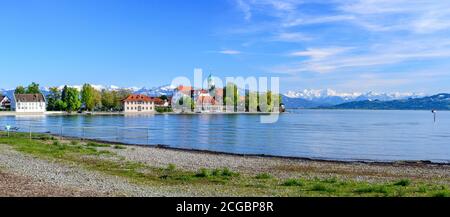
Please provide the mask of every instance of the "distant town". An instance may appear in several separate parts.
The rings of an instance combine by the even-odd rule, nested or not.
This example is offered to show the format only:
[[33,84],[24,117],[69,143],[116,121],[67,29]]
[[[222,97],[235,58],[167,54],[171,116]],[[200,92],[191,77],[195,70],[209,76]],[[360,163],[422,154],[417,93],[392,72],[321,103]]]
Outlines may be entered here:
[[41,90],[39,84],[34,82],[26,87],[22,86],[16,87],[12,96],[0,95],[0,110],[18,113],[44,113],[49,112],[80,113],[100,112],[133,114],[146,113],[222,113],[271,112],[283,112],[285,108],[281,101],[281,95],[277,94],[273,94],[269,91],[266,93],[261,93],[245,91],[245,94],[239,93],[237,85],[230,83],[222,88],[217,88],[212,80],[208,77],[208,87],[204,88],[197,88],[190,86],[178,86],[171,95],[167,94],[161,94],[157,96],[150,96],[146,94],[140,94],[134,93],[132,89],[119,88],[112,90],[103,89],[99,90],[90,84],[84,84],[80,89],[66,85],[62,87],[52,87],[44,94]]

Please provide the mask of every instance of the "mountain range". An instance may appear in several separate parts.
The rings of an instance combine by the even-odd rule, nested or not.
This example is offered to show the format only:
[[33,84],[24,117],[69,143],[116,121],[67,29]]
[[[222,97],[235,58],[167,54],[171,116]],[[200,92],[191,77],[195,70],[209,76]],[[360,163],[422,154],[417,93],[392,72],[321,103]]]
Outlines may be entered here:
[[398,110],[450,110],[450,94],[442,93],[436,95],[423,97],[419,98],[414,98],[395,100],[388,101],[374,100],[355,101],[332,106],[324,107],[322,108],[333,109],[366,109],[389,110],[393,109]]
[[402,93],[398,92],[390,93],[379,93],[371,91],[362,93],[360,92],[352,92],[350,93],[340,92],[330,89],[306,89],[301,91],[288,91],[284,96],[284,100],[283,100],[288,108],[311,108],[321,106],[331,106],[349,102],[370,100],[374,100],[387,101],[400,99],[415,98],[424,97],[426,94],[418,93]]

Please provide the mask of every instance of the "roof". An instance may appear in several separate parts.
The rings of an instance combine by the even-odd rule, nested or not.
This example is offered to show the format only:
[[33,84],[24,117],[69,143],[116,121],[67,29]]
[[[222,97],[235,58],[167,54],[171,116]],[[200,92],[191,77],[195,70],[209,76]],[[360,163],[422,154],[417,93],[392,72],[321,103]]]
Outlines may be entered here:
[[43,94],[15,94],[14,97],[16,102],[45,102],[45,98],[44,98]]
[[194,89],[190,86],[185,86],[181,85],[177,87],[177,90],[181,92],[186,91],[190,91]]
[[215,99],[213,98],[215,97],[209,96],[199,96],[197,99],[197,104],[210,104],[215,105],[217,103]]
[[151,97],[151,100],[157,105],[164,105],[165,101],[160,98],[156,97]]
[[132,94],[130,95],[122,101],[127,102],[135,101],[142,102],[151,102],[153,101],[151,97],[145,95],[139,94]]

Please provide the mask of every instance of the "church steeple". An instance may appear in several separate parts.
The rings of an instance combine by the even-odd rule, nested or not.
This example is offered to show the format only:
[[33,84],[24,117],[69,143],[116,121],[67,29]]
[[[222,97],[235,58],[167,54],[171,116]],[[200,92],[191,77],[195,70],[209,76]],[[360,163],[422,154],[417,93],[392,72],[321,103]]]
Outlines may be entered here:
[[213,79],[212,80],[212,76],[213,75],[209,74],[208,79],[208,89],[209,91],[213,91],[215,89],[215,85]]

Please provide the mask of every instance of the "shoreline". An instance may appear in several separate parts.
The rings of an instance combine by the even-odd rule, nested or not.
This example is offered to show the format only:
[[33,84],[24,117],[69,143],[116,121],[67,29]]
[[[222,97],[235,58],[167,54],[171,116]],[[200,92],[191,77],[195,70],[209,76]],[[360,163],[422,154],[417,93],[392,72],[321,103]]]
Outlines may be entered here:
[[39,180],[40,186],[29,186],[30,191],[23,192],[21,185],[7,185],[9,195],[44,195],[61,194],[71,196],[83,196],[87,191],[92,196],[250,196],[377,196],[397,197],[402,196],[450,196],[450,166],[421,163],[408,164],[346,162],[321,160],[247,155],[235,155],[227,153],[208,152],[196,150],[168,149],[162,146],[122,145],[115,143],[95,142],[91,140],[74,140],[67,138],[56,138],[50,135],[39,134],[30,141],[26,134],[18,134],[15,138],[0,137],[0,179],[15,180],[31,183],[35,180]]
[[[315,162],[324,163],[352,164],[380,165],[384,165],[391,166],[395,165],[418,166],[422,166],[426,165],[435,166],[450,166],[450,162],[435,162],[428,160],[408,160],[386,161],[364,160],[360,159],[350,160],[328,159],[324,158],[298,157],[294,156],[285,156],[262,154],[248,154],[228,152],[187,148],[171,147],[170,145],[160,144],[151,144],[145,145],[135,144],[120,142],[116,142],[94,139],[83,139],[76,137],[71,137],[63,136],[62,139],[73,140],[77,140],[91,142],[95,142],[107,144],[112,145],[118,144],[119,145],[124,145],[128,147],[134,147],[151,148],[184,152],[190,153],[207,154],[221,156],[227,156],[249,158],[263,158],[281,160],[294,160]],[[60,139],[61,137],[55,134],[49,134]]]
[[155,112],[135,113],[113,112],[87,112],[79,113],[75,112],[71,113],[65,112],[56,112],[34,113],[19,113],[11,111],[0,111],[0,117],[5,116],[109,116],[107,115],[114,116],[137,116],[160,115],[265,115],[278,114],[282,114],[282,112],[206,112],[202,113],[194,112]]

